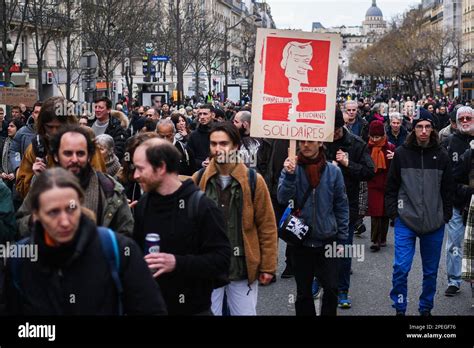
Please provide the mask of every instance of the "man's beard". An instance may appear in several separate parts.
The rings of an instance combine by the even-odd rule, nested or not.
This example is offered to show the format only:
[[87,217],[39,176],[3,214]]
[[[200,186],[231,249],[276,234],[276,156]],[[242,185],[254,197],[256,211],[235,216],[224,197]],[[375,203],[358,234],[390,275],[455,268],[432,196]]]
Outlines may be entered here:
[[90,179],[92,172],[92,168],[90,164],[91,163],[87,163],[85,167],[75,166],[67,168],[70,169],[75,168],[79,168],[79,173],[73,173],[79,180],[82,188],[85,189],[88,187]]

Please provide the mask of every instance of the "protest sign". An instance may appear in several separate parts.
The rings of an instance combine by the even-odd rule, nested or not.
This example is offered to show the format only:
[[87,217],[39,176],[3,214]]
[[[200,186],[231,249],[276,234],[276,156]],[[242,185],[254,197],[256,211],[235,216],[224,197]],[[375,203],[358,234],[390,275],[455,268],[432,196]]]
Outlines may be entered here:
[[328,142],[333,141],[337,82],[338,57],[342,42],[339,34],[325,34],[273,29],[258,29],[257,35],[252,110],[251,137],[298,140],[321,141]]
[[12,106],[16,106],[20,104],[24,104],[28,107],[32,107],[37,101],[37,91],[33,89],[17,88],[12,88],[2,87],[0,90],[0,104],[4,104]]

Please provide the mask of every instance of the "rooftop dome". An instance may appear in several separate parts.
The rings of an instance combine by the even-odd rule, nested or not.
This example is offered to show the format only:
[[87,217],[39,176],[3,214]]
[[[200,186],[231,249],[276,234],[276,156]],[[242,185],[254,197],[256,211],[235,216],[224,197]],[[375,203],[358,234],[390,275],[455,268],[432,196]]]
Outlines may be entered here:
[[372,5],[367,11],[366,13],[366,17],[383,17],[382,11],[378,8],[376,4],[376,0],[373,0]]

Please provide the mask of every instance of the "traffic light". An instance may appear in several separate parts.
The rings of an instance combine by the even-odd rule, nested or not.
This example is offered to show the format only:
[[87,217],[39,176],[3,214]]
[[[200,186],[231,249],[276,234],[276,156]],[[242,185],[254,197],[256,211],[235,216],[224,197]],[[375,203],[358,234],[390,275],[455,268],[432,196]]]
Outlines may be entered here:
[[441,73],[439,76],[439,83],[442,87],[443,86],[445,82],[444,77],[443,73],[442,75]]
[[51,71],[47,71],[46,76],[46,84],[53,84],[53,72]]

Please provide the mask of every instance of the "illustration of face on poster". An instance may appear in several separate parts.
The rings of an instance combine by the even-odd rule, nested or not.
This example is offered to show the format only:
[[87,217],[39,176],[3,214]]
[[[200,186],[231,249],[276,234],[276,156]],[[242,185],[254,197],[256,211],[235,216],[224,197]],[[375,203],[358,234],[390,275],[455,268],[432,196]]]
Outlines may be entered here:
[[285,70],[285,75],[289,80],[290,86],[292,83],[308,84],[308,70],[314,70],[310,64],[313,56],[313,52],[312,47],[310,42],[301,44],[298,42],[293,41],[288,43],[285,47],[283,51],[283,58],[281,63],[281,67]]
[[337,80],[338,56],[342,41],[339,34],[327,34],[271,29],[258,29],[257,38],[254,76],[252,113],[256,117],[252,119],[251,130],[251,136],[258,137],[280,139],[321,141],[333,141]]
[[267,120],[306,122],[324,124],[324,117],[316,113],[326,110],[326,94],[329,52],[329,42],[313,40],[297,40],[286,38],[267,37],[266,75],[273,78],[265,80],[264,92],[265,96],[272,96],[284,98],[283,102],[275,104],[266,104],[263,108],[263,118]]

